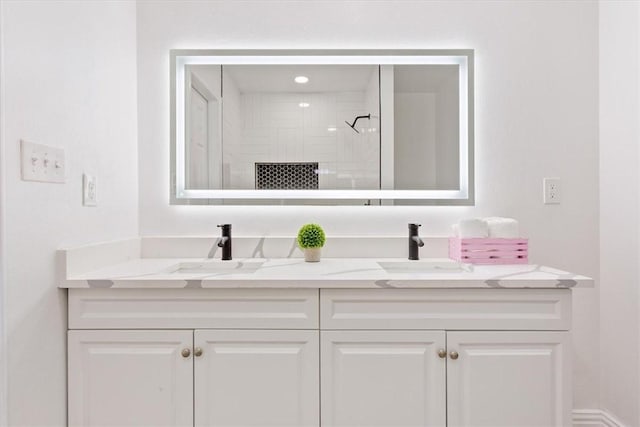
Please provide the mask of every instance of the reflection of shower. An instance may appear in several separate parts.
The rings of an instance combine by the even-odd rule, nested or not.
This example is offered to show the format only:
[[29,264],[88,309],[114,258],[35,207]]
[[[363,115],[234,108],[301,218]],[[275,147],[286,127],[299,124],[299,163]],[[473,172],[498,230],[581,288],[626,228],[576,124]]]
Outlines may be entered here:
[[346,124],[353,129],[356,133],[360,133],[355,127],[356,124],[359,119],[364,118],[369,119],[370,121],[371,115],[372,114],[367,114],[369,115],[365,115],[357,116],[354,120],[352,124],[348,123],[350,122],[345,121]]

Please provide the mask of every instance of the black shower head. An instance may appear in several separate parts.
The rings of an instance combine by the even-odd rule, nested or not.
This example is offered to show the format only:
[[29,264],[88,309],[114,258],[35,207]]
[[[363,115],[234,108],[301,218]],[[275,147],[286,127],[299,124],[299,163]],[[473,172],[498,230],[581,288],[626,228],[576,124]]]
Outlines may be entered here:
[[346,121],[345,122],[348,126],[352,128],[356,133],[360,133],[355,127],[356,124],[359,119],[364,118],[369,119],[371,118],[371,114],[369,113],[370,114],[366,115],[357,116],[354,120],[352,124]]

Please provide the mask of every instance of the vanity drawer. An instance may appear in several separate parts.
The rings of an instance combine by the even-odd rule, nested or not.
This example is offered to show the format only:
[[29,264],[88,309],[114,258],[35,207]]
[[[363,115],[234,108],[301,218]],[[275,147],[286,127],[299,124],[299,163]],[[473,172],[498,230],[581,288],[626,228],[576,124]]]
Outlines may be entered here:
[[182,328],[269,329],[318,329],[318,289],[69,289],[69,329],[178,329]]
[[459,330],[569,330],[571,325],[571,292],[567,289],[394,289],[348,290],[322,289],[320,293],[320,319],[321,329],[436,329]]

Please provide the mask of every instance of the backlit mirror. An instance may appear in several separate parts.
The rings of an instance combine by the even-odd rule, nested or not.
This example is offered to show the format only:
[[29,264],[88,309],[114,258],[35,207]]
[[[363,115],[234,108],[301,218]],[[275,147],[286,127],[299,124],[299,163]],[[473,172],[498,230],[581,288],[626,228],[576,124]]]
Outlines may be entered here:
[[190,51],[171,51],[171,202],[177,204],[473,204],[473,56],[470,50],[368,51]]

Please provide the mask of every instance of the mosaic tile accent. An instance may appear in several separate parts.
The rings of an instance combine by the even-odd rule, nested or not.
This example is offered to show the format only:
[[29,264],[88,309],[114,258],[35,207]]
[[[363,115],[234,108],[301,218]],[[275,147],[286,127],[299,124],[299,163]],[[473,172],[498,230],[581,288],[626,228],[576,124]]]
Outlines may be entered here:
[[319,189],[317,169],[318,171],[318,162],[297,163],[255,163],[255,189]]

